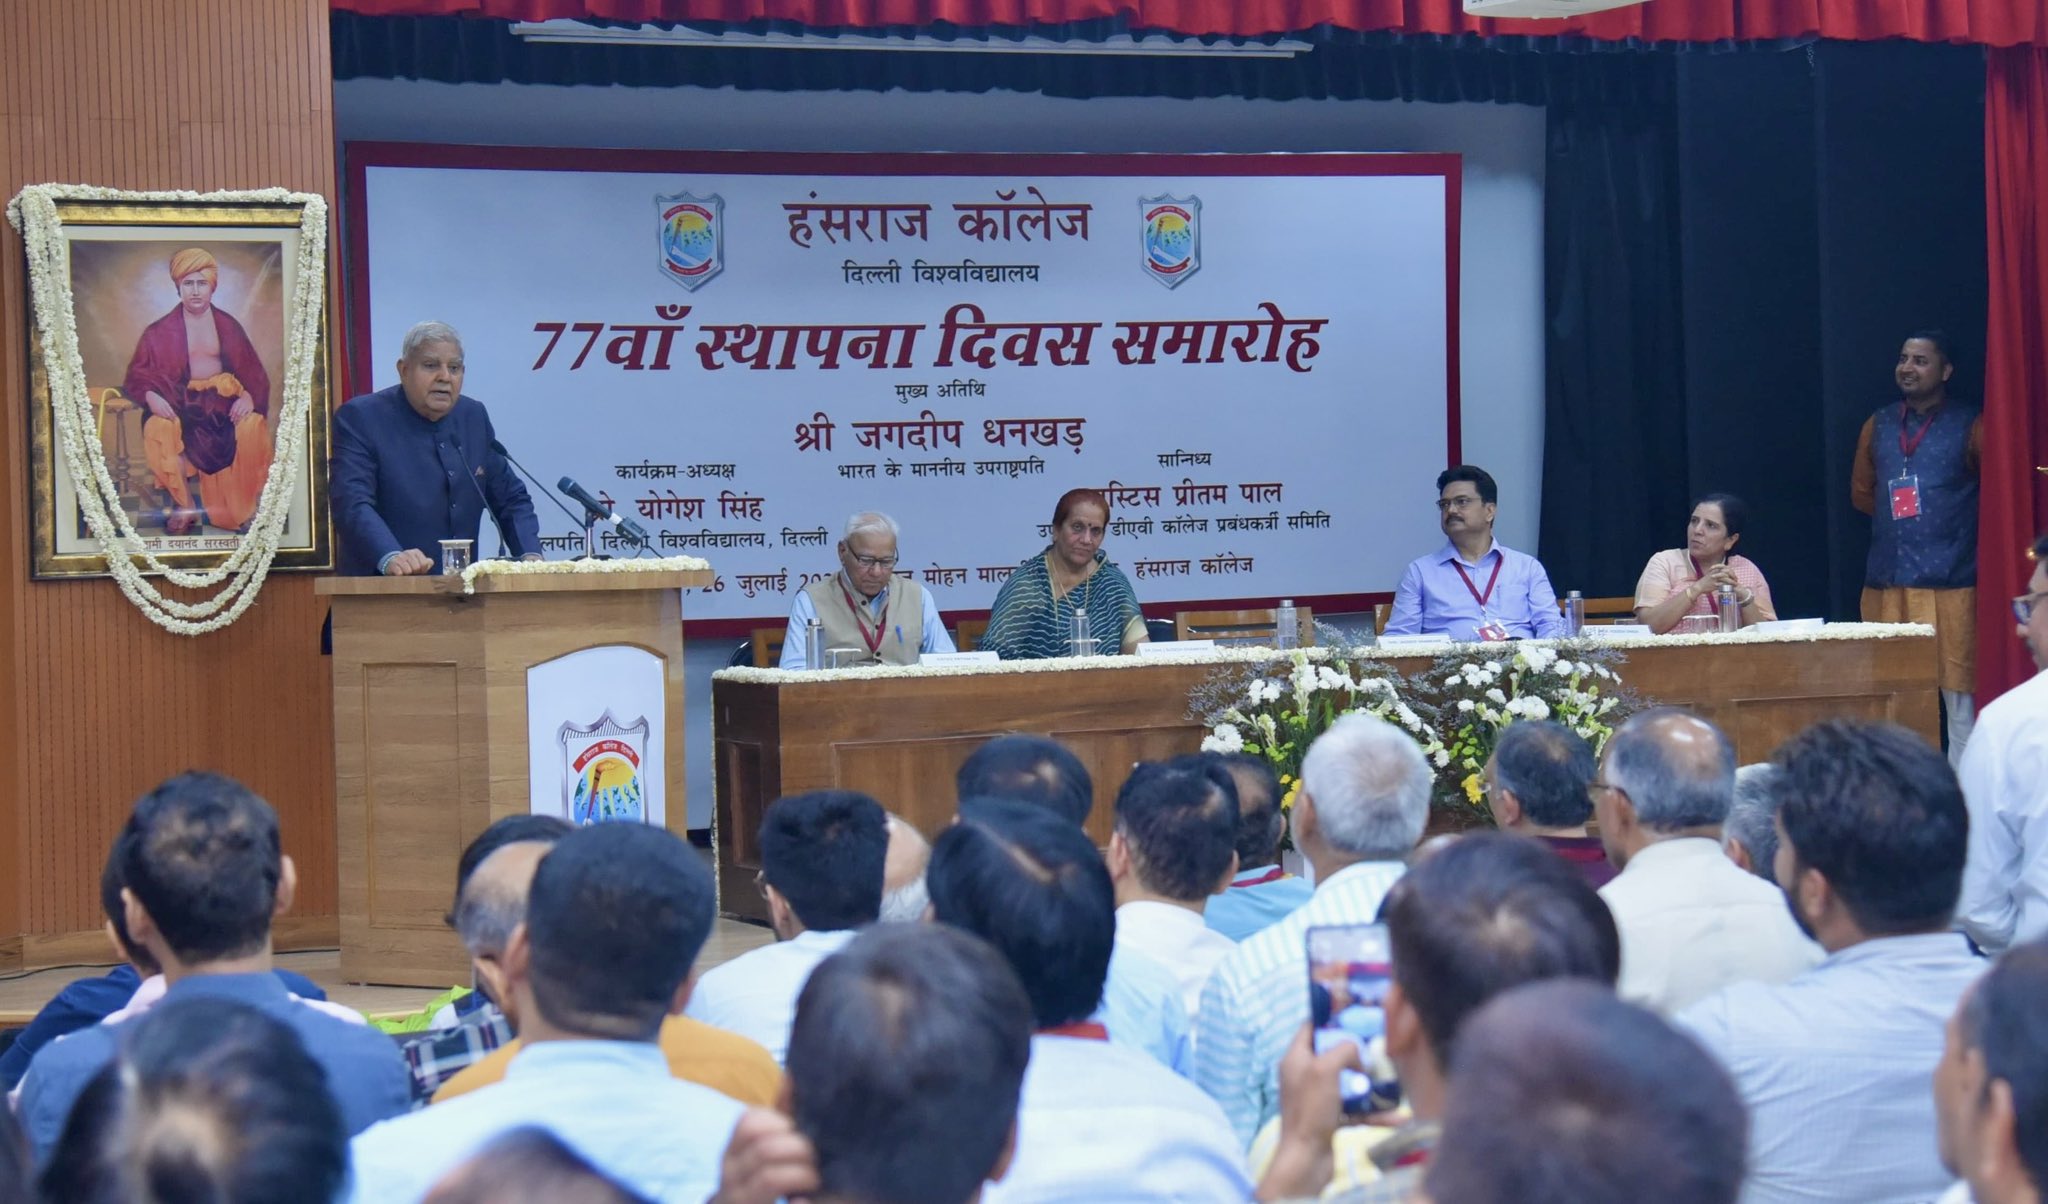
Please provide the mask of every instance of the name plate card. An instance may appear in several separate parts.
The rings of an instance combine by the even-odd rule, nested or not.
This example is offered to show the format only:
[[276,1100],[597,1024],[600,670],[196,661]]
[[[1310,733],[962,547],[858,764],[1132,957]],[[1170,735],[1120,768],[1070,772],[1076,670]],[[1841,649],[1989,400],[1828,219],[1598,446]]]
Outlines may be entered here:
[[1216,646],[1214,639],[1200,639],[1138,644],[1136,651],[1139,657],[1166,658],[1210,653]]
[[920,666],[940,666],[985,665],[998,663],[1000,659],[997,652],[989,650],[922,653],[918,662]]

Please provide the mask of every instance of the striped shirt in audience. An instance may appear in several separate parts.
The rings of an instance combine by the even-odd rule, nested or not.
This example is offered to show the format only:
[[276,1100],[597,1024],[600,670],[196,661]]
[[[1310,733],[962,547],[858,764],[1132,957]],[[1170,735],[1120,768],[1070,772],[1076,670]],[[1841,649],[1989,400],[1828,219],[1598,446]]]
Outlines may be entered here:
[[1196,1026],[1195,1081],[1222,1105],[1242,1145],[1248,1145],[1263,1123],[1279,1113],[1277,1066],[1298,1030],[1308,1021],[1308,986],[1304,934],[1312,926],[1375,922],[1382,899],[1407,869],[1402,861],[1367,861],[1348,866],[1318,884],[1308,904],[1245,941],[1218,965],[1205,987]]

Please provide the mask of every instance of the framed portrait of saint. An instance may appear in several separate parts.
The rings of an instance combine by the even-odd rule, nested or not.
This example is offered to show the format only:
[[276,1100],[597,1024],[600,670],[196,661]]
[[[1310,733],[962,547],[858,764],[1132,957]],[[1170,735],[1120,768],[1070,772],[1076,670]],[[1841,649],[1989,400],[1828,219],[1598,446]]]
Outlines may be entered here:
[[[167,565],[198,569],[217,564],[249,536],[266,480],[279,468],[280,449],[294,449],[297,472],[272,569],[326,569],[333,563],[326,494],[328,419],[325,325],[313,368],[305,431],[280,439],[288,343],[300,250],[302,210],[296,203],[59,202],[80,357],[96,440],[119,502],[143,544]],[[105,575],[106,560],[81,511],[78,489],[63,449],[36,321],[30,317],[32,574],[37,578]]]

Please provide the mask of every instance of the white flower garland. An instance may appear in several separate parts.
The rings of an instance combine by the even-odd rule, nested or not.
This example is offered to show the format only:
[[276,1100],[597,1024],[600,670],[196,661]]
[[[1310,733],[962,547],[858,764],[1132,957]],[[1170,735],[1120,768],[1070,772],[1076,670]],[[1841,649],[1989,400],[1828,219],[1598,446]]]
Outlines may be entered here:
[[493,576],[549,575],[612,573],[640,573],[674,571],[688,572],[709,571],[709,561],[691,555],[651,559],[542,561],[490,560],[473,562],[462,573],[462,592],[467,595],[476,593],[476,583],[480,578]]
[[[1259,663],[1289,656],[1291,652],[1256,646],[1230,646],[1170,657],[1106,656],[996,662],[992,664],[920,665],[873,665],[821,670],[791,670],[738,667],[717,671],[714,680],[783,685],[820,682],[921,677],[981,676],[1008,673],[1062,672],[1072,670],[1124,670],[1171,666]],[[1632,636],[1598,640],[1595,646],[1629,649],[1726,644],[1796,643],[1829,640],[1883,639],[1933,635],[1933,627],[1924,624],[1842,623],[1811,630],[1790,632],[1760,632],[1750,629],[1731,634]],[[1364,650],[1374,660],[1432,658],[1448,652],[1489,646],[1480,643],[1445,641],[1431,643],[1380,647]],[[1312,662],[1329,659],[1329,648],[1296,649]],[[1516,643],[1521,648],[1548,648],[1559,641],[1526,640]]]
[[[109,571],[125,596],[158,626],[178,635],[199,635],[224,628],[239,618],[254,601],[274,559],[299,479],[319,343],[325,288],[327,205],[321,196],[278,189],[211,192],[134,192],[87,185],[28,185],[7,206],[7,218],[25,238],[31,296],[60,443],[84,521],[103,551]],[[288,299],[284,376],[272,464],[248,533],[220,565],[201,571],[179,570],[161,560],[144,542],[118,499],[95,428],[78,337],[68,253],[58,201],[290,204],[302,206],[293,295]],[[222,588],[201,602],[188,603],[164,595],[136,561],[181,589]]]

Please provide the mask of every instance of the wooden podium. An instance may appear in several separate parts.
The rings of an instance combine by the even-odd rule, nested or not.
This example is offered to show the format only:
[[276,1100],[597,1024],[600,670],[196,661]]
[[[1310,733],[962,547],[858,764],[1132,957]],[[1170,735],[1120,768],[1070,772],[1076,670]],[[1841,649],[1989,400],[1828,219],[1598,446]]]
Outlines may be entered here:
[[649,652],[662,663],[666,824],[680,835],[686,828],[681,589],[710,585],[710,571],[480,575],[472,595],[462,594],[459,579],[436,577],[337,577],[318,581],[316,593],[332,599],[334,708],[340,969],[346,981],[445,987],[469,982],[468,954],[447,924],[459,855],[468,842],[497,818],[530,811],[527,673],[533,667],[588,648],[620,644]]

